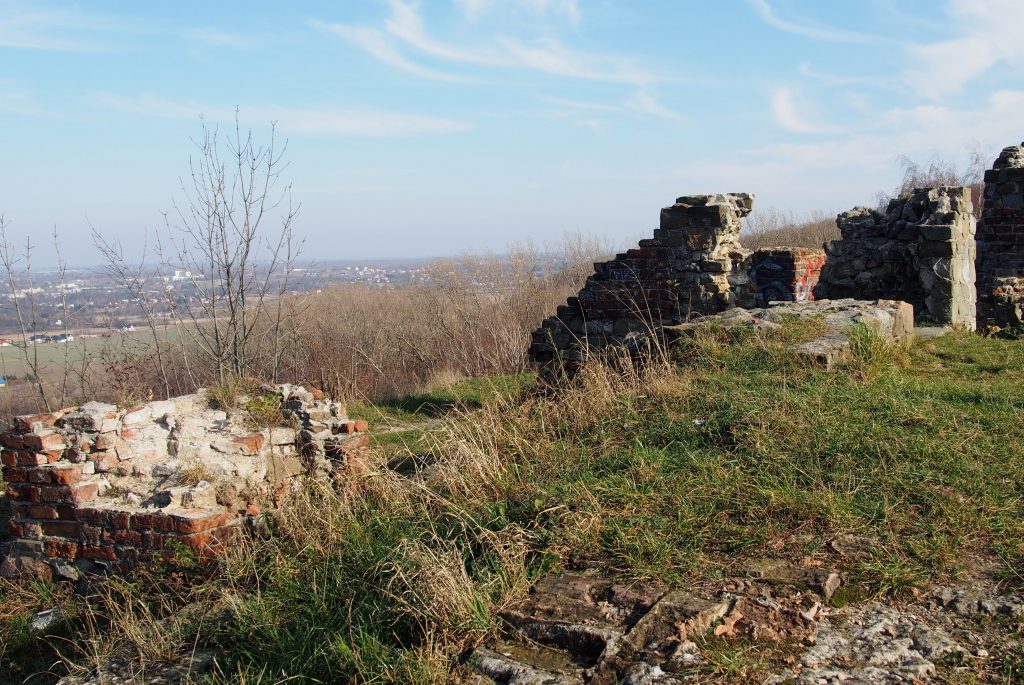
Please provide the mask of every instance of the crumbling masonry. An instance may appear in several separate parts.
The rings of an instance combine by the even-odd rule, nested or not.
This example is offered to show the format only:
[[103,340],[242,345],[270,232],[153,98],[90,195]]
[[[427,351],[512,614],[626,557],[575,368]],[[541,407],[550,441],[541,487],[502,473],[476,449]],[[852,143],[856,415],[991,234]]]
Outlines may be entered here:
[[645,344],[651,334],[666,324],[684,322],[694,315],[718,312],[737,302],[734,287],[744,287],[750,280],[737,270],[749,253],[740,246],[741,218],[751,211],[754,198],[749,193],[682,196],[674,204],[661,210],[660,225],[653,238],[641,240],[639,246],[607,262],[595,264],[595,271],[581,291],[544,322],[533,334],[529,357],[540,364],[542,376],[551,381],[563,373],[571,377],[586,359],[610,346],[631,346]]
[[333,474],[358,467],[368,443],[365,422],[348,421],[343,404],[324,398],[322,393],[297,386],[285,385],[263,388],[263,402],[279,403],[284,425],[255,428],[247,411],[226,412],[212,405],[206,392],[141,405],[125,412],[112,405],[93,402],[60,412],[17,417],[14,430],[1,435],[3,472],[13,510],[9,528],[14,539],[0,570],[6,576],[25,573],[74,579],[82,572],[107,570],[126,571],[139,564],[184,553],[204,557],[213,554],[247,517],[258,513],[255,502],[281,491],[298,474]]
[[843,239],[829,243],[826,259],[815,294],[818,299],[854,298],[861,300],[887,299],[904,301],[913,305],[917,318],[974,330],[976,318],[975,273],[975,225],[970,190],[964,187],[939,187],[915,190],[910,196],[892,200],[884,213],[867,207],[859,207],[839,215],[837,223]]
[[1024,144],[1005,148],[985,176],[984,208],[978,230],[978,258],[977,262],[979,309],[979,324],[1002,327],[1024,325]]

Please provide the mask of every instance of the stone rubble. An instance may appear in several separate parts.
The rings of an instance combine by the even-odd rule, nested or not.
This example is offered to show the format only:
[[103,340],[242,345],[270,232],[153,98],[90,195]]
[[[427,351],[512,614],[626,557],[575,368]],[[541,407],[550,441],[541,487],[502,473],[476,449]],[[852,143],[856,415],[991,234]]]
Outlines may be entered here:
[[137,563],[172,558],[183,548],[202,558],[214,552],[254,508],[257,498],[271,496],[298,474],[357,470],[368,443],[365,422],[348,421],[344,406],[300,386],[282,385],[261,388],[271,402],[279,402],[284,425],[256,429],[244,409],[228,412],[214,406],[205,391],[168,400],[150,402],[125,410],[97,401],[51,413],[16,417],[13,430],[0,435],[2,471],[12,512],[8,525],[13,540],[0,564],[0,574],[10,577],[25,573],[76,580],[82,572],[131,570]]

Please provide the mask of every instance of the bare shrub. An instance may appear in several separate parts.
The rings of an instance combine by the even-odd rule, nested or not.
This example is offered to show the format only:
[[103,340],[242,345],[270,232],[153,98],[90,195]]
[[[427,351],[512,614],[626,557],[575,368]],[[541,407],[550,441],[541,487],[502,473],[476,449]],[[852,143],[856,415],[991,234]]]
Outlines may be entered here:
[[836,213],[817,210],[801,218],[791,212],[787,213],[775,208],[768,208],[754,213],[745,218],[744,230],[741,236],[741,244],[748,249],[754,249],[774,247],[789,247],[822,248],[826,243],[840,238],[835,219]]

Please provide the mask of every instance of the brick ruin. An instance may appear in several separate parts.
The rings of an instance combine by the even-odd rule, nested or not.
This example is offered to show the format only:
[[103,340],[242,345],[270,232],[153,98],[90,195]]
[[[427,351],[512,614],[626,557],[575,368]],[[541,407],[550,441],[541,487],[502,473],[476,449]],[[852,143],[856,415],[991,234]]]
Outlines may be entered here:
[[747,251],[739,244],[740,219],[752,211],[753,195],[746,193],[684,196],[661,211],[661,223],[653,238],[641,240],[638,247],[596,266],[582,290],[533,332],[529,355],[545,381],[571,378],[587,359],[615,347],[636,354],[655,339],[664,340],[664,328],[736,307],[749,309],[777,302],[805,303],[817,300],[900,301],[911,304],[916,321],[972,330],[979,326],[1002,328],[1024,325],[1024,144],[1004,149],[985,178],[985,204],[981,222],[976,222],[969,188],[948,186],[918,189],[889,203],[884,211],[861,206],[836,217],[841,237],[821,250],[783,247]]
[[744,289],[738,289],[738,307],[765,307],[774,302],[809,302],[815,299],[814,290],[818,283],[826,256],[822,249],[773,247],[755,250],[746,261],[742,270],[749,279],[749,284]]
[[213,404],[205,391],[165,401],[150,402],[125,411],[108,404],[94,402],[53,413],[17,417],[13,430],[0,435],[2,470],[12,508],[9,527],[13,540],[0,568],[0,574],[11,576],[23,573],[73,579],[83,572],[129,570],[138,564],[161,559],[171,560],[184,549],[201,558],[211,555],[251,516],[258,514],[257,501],[278,494],[299,474],[335,475],[358,466],[369,441],[365,422],[348,420],[344,405],[298,385],[264,386],[261,406],[280,404],[279,425],[257,428],[243,398],[240,410],[224,411]]
[[737,270],[749,253],[740,246],[741,218],[752,210],[754,197],[746,193],[680,196],[674,204],[661,210],[660,225],[653,238],[641,240],[639,246],[606,262],[595,264],[595,271],[583,288],[533,333],[529,358],[538,363],[546,380],[554,380],[561,372],[571,377],[589,356],[611,346],[629,346],[643,343],[651,333],[666,325],[686,321],[694,315],[718,312],[737,302],[734,287],[745,287],[750,279]]
[[965,187],[939,187],[916,190],[908,196],[890,201],[885,212],[865,207],[859,207],[839,215],[836,221],[843,239],[830,243],[815,295],[822,299],[854,298],[861,300],[887,299],[904,301],[913,305],[917,318],[974,330],[976,321],[975,270],[975,225],[970,190]]
[[978,229],[978,254],[977,267],[978,277],[979,323],[986,326],[1024,326],[1024,143],[1005,148],[985,176],[984,207]]

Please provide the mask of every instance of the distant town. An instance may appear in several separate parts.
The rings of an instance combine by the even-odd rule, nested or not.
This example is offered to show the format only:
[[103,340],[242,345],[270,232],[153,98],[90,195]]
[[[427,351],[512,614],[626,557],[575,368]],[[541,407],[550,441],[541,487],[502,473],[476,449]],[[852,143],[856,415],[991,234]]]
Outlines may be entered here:
[[[80,337],[133,331],[143,323],[145,313],[139,304],[143,298],[154,317],[170,322],[173,307],[191,305],[194,310],[200,310],[204,293],[203,275],[183,269],[151,270],[140,274],[133,281],[135,293],[120,279],[101,266],[94,269],[68,269],[62,274],[55,272],[35,272],[28,278],[15,276],[18,289],[5,288],[0,303],[0,345],[65,343]],[[296,295],[344,285],[388,287],[417,283],[425,279],[428,259],[298,264],[287,274],[272,274],[270,280],[270,292]],[[256,277],[262,282],[268,275],[264,273]]]

